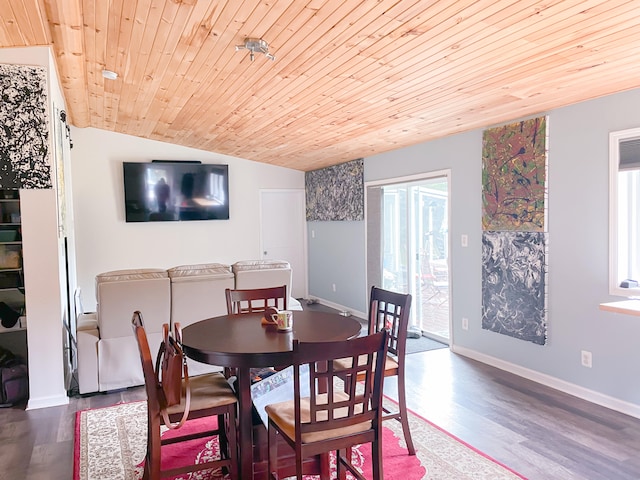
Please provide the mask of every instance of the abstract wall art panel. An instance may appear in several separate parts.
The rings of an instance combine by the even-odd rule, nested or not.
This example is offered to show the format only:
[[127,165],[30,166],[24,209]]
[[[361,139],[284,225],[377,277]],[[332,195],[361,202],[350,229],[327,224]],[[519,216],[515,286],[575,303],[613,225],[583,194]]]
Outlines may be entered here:
[[49,157],[49,131],[46,107],[48,102],[47,97],[46,69],[42,67],[19,65],[0,65],[0,126],[0,188],[52,188],[51,169],[51,161]]
[[482,273],[483,277],[482,288],[482,328],[488,330],[542,345],[546,344],[547,334],[546,314],[547,234],[540,232],[483,232],[482,257]]
[[364,221],[364,163],[363,158],[348,162],[305,173],[306,209],[306,220],[311,221]]
[[482,222],[484,231],[546,231],[546,205],[547,139],[547,124],[546,117],[535,118],[490,129],[483,131],[482,170],[482,199],[483,209]]

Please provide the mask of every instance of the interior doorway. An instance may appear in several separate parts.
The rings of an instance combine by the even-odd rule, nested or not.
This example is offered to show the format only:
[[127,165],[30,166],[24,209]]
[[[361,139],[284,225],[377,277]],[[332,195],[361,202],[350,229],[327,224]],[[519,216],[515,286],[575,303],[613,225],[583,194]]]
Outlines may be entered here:
[[367,273],[369,285],[380,285],[386,289],[403,293],[411,293],[413,298],[411,328],[423,335],[448,344],[450,333],[449,238],[449,172],[446,171],[367,184]]
[[265,189],[260,191],[260,228],[261,258],[272,260],[285,260],[290,263],[292,270],[292,291],[290,295],[294,298],[307,298],[306,226],[304,189],[277,189],[271,190]]

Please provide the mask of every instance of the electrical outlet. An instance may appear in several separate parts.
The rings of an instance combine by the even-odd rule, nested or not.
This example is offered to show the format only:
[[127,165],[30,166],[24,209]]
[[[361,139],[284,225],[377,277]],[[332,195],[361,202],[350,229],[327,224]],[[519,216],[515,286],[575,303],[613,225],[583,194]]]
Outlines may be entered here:
[[336,292],[336,284],[334,284],[336,283],[332,284],[332,288],[333,292]]
[[592,353],[589,351],[582,350],[581,353],[581,362],[582,366],[589,368],[592,368]]
[[468,235],[466,234],[462,234],[461,237],[461,246],[464,247],[468,247]]
[[464,317],[462,317],[462,329],[464,330],[468,330],[468,318]]

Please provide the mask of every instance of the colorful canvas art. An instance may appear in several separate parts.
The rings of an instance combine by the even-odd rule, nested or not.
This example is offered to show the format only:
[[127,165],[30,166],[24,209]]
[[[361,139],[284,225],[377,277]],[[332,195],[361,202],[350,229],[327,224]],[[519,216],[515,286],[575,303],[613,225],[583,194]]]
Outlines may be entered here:
[[364,220],[364,159],[360,159],[305,173],[306,211],[306,221],[359,221]]
[[51,163],[49,156],[49,128],[47,120],[47,95],[46,70],[42,67],[15,65],[0,65],[0,123],[3,127],[0,131],[0,188],[52,188]]
[[483,211],[482,222],[484,231],[545,231],[546,169],[547,165],[546,144],[547,123],[545,116],[485,130],[483,134],[483,160],[482,179]]
[[547,271],[546,256],[547,234],[540,232],[483,232],[482,259],[482,328],[542,345],[546,343],[547,324],[546,319],[546,279]]

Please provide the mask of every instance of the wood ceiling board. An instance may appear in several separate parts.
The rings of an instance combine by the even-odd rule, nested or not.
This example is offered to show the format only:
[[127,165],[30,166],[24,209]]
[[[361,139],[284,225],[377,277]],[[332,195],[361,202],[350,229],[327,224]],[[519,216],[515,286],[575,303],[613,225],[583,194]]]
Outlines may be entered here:
[[119,123],[123,124],[129,122],[131,118],[136,116],[135,105],[135,100],[142,92],[144,71],[150,54],[157,29],[152,27],[158,25],[163,11],[153,6],[152,0],[138,0],[133,16],[130,43],[134,47],[126,50],[128,58],[123,74],[127,81],[127,88],[121,88],[121,96],[119,117],[124,118]]
[[[202,79],[202,88],[194,89],[188,103],[177,112],[171,123],[179,129],[184,125],[195,125],[184,138],[185,142],[197,131],[199,126],[198,117],[209,116],[209,107],[214,104],[218,110],[221,105],[219,99],[226,97],[225,93],[222,89],[226,85],[236,85],[241,86],[245,85],[243,73],[236,73],[239,68],[239,60],[243,60],[245,73],[255,62],[247,62],[246,58],[249,54],[247,50],[235,51],[235,46],[240,44],[250,35],[242,34],[242,35],[229,38],[230,42],[225,44],[220,55],[213,58],[204,58],[198,77]],[[242,23],[244,31],[256,31],[262,19],[278,19],[284,11],[278,8],[256,8]],[[267,60],[259,53],[256,60],[261,61]],[[231,72],[226,78],[220,79],[226,70]],[[231,104],[230,99],[225,98],[226,106]],[[259,38],[262,34],[254,34]],[[222,120],[216,119],[216,124]],[[278,5],[282,5],[281,1]]]
[[[134,107],[133,106],[134,116],[121,124],[121,133],[137,132],[137,135],[144,136],[153,130],[156,118],[160,116],[159,110],[164,107],[169,97],[166,93],[166,87],[164,83],[170,81],[166,76],[169,69],[174,70],[176,65],[180,63],[183,57],[176,54],[176,48],[181,37],[182,31],[190,16],[190,9],[174,2],[168,2],[162,7],[163,0],[154,0],[155,9],[162,9],[159,20],[154,14],[151,23],[147,25],[147,29],[156,30],[151,52],[144,68],[143,82],[140,86],[141,93],[135,96]],[[156,99],[155,105],[152,99]]]
[[39,10],[39,5],[36,0],[15,0],[10,2],[10,7],[13,14],[13,19],[19,27],[25,45],[47,45],[51,42],[47,35],[48,29]]
[[[332,95],[340,95],[343,99],[358,98],[358,92],[351,89],[354,85],[352,79],[348,77],[342,78],[335,75],[327,75],[327,84],[321,85],[322,79],[313,78],[309,80],[317,88],[327,92],[321,103],[316,104],[316,108],[320,108],[329,103],[334,103],[337,109],[342,109],[342,104],[339,99],[334,98]],[[410,58],[413,63],[420,62],[420,58],[416,59],[416,46],[420,46],[422,42],[418,39],[414,43],[403,49],[410,55]],[[304,85],[298,89],[300,97],[291,97],[289,100],[291,104],[295,104],[303,99],[308,97],[307,88],[310,86]],[[367,57],[360,57],[367,61],[371,67],[371,71],[376,70],[379,76],[379,63]],[[360,92],[371,92],[371,86],[364,81],[360,81],[354,86],[361,86]],[[351,67],[353,72],[350,75],[360,79],[361,74],[355,67]],[[376,78],[362,79],[375,82]],[[352,83],[350,87],[345,87],[345,83]],[[313,111],[308,111],[307,114],[313,114]],[[343,73],[350,73],[346,69]],[[396,51],[398,51],[397,45],[395,45]],[[377,78],[379,84],[383,84]],[[329,88],[330,84],[334,88]],[[327,115],[327,112],[322,113]]]
[[[640,11],[635,0],[437,0],[381,0],[374,2],[327,0],[182,0],[18,0],[0,3],[0,46],[23,46],[45,41],[53,47],[70,120],[75,126],[91,126],[305,170],[329,165],[467,130],[507,121],[639,86],[640,40]],[[235,52],[234,47],[246,37],[265,38],[277,60],[272,63],[260,54],[250,63],[247,51]],[[105,67],[121,74],[116,82],[105,81],[100,74]]]
[[[350,33],[338,25],[330,30],[337,33],[335,38],[327,34],[321,36],[316,43],[304,48],[298,55],[296,51],[295,59],[284,68],[277,72],[277,76],[284,76],[288,79],[287,88],[268,89],[271,95],[267,98],[255,95],[248,98],[238,107],[245,108],[245,113],[238,121],[243,122],[248,118],[254,128],[263,126],[255,124],[255,116],[251,114],[256,110],[269,111],[275,106],[281,107],[278,112],[283,116],[288,113],[298,110],[300,105],[308,101],[312,103],[316,101],[309,98],[309,89],[322,89],[318,82],[327,81],[336,75],[328,73],[329,69],[333,72],[339,66],[338,62],[349,63],[348,53],[355,57],[359,48],[355,40],[349,42],[348,38],[352,37],[361,31],[362,27],[358,21],[350,25],[356,33]],[[384,18],[382,10],[371,10],[371,20]],[[258,93],[262,86],[266,87],[266,76],[261,85],[259,84],[251,90]],[[364,23],[367,17],[356,15]],[[351,48],[342,47],[346,42]],[[346,77],[347,82],[355,80]],[[371,23],[365,26],[371,29]],[[266,122],[273,121],[269,117]],[[308,50],[313,45],[313,51]],[[341,48],[345,51],[340,52]],[[295,65],[294,69],[290,68]]]
[[80,0],[69,0],[65,3],[51,2],[45,2],[46,14],[48,23],[49,35],[54,46],[53,51],[63,92],[67,105],[66,109],[68,116],[68,121],[73,121],[77,118],[81,121],[88,119],[90,114],[87,90],[87,79],[85,71],[85,47],[84,42],[82,8]]
[[[240,87],[235,97],[224,90],[216,93],[218,97],[224,95],[233,107],[229,109],[229,115],[218,119],[219,124],[227,125],[230,119],[238,116],[233,112],[242,111],[243,104],[237,104],[235,100],[246,98],[256,97],[259,92],[269,92],[279,90],[274,88],[262,90],[260,83],[256,84],[250,80],[264,78],[273,83],[274,77],[278,78],[277,72],[285,62],[293,60],[313,43],[315,37],[313,32],[318,30],[318,22],[327,22],[332,25],[336,18],[340,18],[340,9],[334,11],[324,19],[320,18],[315,11],[307,11],[304,17],[307,21],[302,25],[297,27],[296,33],[297,37],[303,36],[304,43],[293,38],[288,39],[288,44],[294,47],[289,50],[278,50],[278,64],[274,66],[259,54],[255,62],[242,61],[245,66],[244,73],[249,72],[249,75],[243,75],[236,78],[231,77],[231,81],[224,80],[225,85]],[[351,2],[342,4],[343,11],[349,11],[358,1],[352,0]],[[210,98],[201,103],[205,105],[214,105]],[[321,35],[326,30],[320,30],[315,35]]]
[[[5,1],[0,19],[1,19],[3,28],[2,27],[5,39],[2,46],[13,46],[18,47],[25,46],[29,46],[27,39],[22,27],[19,23],[11,3]],[[30,28],[30,23],[25,26],[25,30]]]
[[[508,65],[512,65],[519,64],[521,68],[525,67],[529,69],[528,65],[534,62],[533,58],[528,61],[522,58],[516,62],[502,56],[495,56],[496,61],[503,62],[502,64],[486,65],[479,61],[477,62],[481,67],[490,66],[495,74],[498,83],[505,81],[504,72],[508,69]],[[487,77],[479,72],[473,72],[473,65],[470,60],[462,65],[461,68],[470,72],[466,75],[470,79],[477,79],[477,82],[480,86],[480,90],[484,90],[487,85],[485,82]],[[456,72],[445,69],[441,74],[446,76],[457,75],[456,79],[461,83],[462,78]],[[406,78],[405,83],[408,88],[413,88],[414,84],[410,78]],[[567,59],[561,58],[555,61],[566,65]],[[508,51],[521,56],[515,48]],[[487,58],[487,56],[477,54],[476,58]],[[558,49],[558,46],[553,46],[553,48]],[[627,47],[620,47],[623,49],[627,49]],[[544,64],[541,68],[545,68]],[[588,52],[585,49],[585,54]]]
[[[176,53],[163,76],[160,88],[160,99],[163,107],[159,110],[149,110],[146,117],[147,121],[144,133],[154,138],[163,138],[170,139],[171,118],[178,114],[180,110],[172,111],[178,105],[183,105],[191,96],[197,87],[190,81],[191,77],[187,76],[190,69],[193,65],[193,59],[197,57],[198,49],[184,42],[184,38],[179,38],[176,47]],[[207,37],[205,43],[211,42],[212,46],[220,42],[230,42],[232,35],[228,28],[236,11],[235,8],[241,6],[236,2],[231,1],[223,8],[215,10],[215,20],[210,31],[221,32]],[[214,52],[210,53],[220,59]],[[231,4],[234,9],[229,10]],[[196,21],[195,17],[189,21]],[[180,95],[175,94],[180,91]]]

